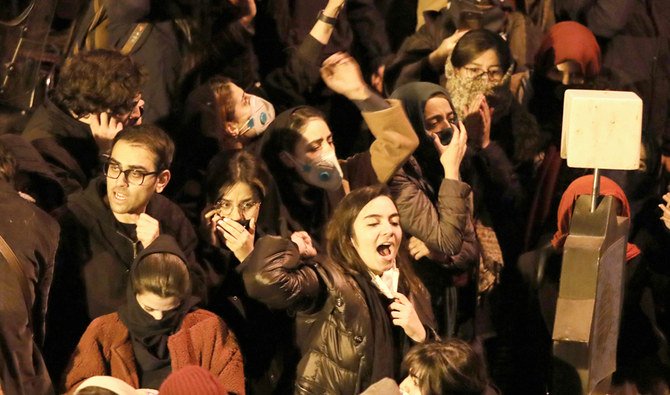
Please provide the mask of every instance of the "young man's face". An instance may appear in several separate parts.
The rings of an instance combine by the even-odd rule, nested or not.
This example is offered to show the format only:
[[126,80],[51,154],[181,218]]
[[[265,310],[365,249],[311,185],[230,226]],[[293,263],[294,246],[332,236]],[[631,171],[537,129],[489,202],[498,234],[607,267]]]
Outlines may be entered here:
[[[161,170],[156,168],[157,156],[143,145],[120,140],[113,146],[108,165],[106,182],[107,188],[107,197],[110,208],[117,220],[123,223],[135,223],[140,215],[146,211],[147,205],[154,193],[161,193],[170,179],[170,170]],[[111,174],[117,175],[119,170],[123,172],[133,170],[130,174],[120,173],[116,179],[110,177]],[[145,174],[142,181],[141,174]]]

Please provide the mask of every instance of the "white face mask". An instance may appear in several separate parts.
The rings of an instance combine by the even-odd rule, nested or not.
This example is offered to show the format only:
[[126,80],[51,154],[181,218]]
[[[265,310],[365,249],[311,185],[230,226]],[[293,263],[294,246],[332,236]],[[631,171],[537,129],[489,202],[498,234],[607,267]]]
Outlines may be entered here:
[[373,283],[387,298],[392,300],[395,299],[395,292],[397,292],[399,279],[399,270],[396,266],[390,269],[383,272],[381,276],[377,275],[372,272],[369,272],[372,279]]
[[335,191],[342,185],[343,173],[334,151],[328,153],[313,161],[303,164],[297,162],[300,175],[308,184],[331,191]]
[[269,124],[275,119],[275,111],[273,105],[269,102],[257,96],[249,95],[251,111],[251,115],[247,121],[238,129],[238,136],[253,137],[257,136],[264,132]]

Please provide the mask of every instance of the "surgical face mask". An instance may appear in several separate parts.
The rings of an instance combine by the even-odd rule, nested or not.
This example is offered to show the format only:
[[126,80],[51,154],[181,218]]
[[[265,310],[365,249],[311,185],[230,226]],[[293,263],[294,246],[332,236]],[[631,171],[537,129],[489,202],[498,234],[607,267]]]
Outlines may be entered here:
[[247,121],[243,123],[238,132],[238,136],[253,137],[257,136],[264,132],[269,124],[275,119],[275,111],[273,105],[269,102],[257,96],[249,95],[251,111],[251,115]]
[[296,162],[299,168],[299,172],[301,176],[308,184],[331,191],[335,191],[342,185],[343,173],[334,151],[331,151],[314,160],[303,164]]

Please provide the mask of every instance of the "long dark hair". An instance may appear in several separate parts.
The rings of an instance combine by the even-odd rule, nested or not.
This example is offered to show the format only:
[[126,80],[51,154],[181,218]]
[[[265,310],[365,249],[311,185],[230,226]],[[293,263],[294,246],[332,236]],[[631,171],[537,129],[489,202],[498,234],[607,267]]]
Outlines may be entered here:
[[262,200],[266,194],[268,182],[268,176],[261,162],[256,159],[253,155],[245,151],[224,151],[213,158],[208,167],[206,182],[208,203],[215,203],[230,187],[239,182],[246,183],[253,189],[258,199]]
[[[326,231],[327,244],[326,248],[328,257],[348,274],[363,274],[368,272],[368,268],[362,260],[352,243],[354,221],[360,212],[369,202],[378,197],[386,197],[392,200],[389,190],[384,184],[376,184],[376,185],[359,188],[348,194],[338,205],[328,223]],[[400,281],[411,291],[416,291],[422,286],[411,267],[404,245],[399,250],[396,263],[402,275]]]

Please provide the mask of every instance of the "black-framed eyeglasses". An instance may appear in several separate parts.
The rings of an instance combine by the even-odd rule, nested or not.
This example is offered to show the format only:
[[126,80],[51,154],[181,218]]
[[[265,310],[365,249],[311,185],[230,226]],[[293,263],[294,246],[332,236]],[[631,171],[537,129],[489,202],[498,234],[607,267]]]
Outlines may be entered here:
[[[226,216],[230,215],[232,213],[235,206],[231,201],[220,199],[215,203],[214,207],[221,215]],[[254,208],[260,204],[260,201],[256,200],[251,200],[249,201],[245,201],[237,204],[238,213],[242,214],[245,218],[252,213]]]
[[490,81],[499,81],[504,76],[504,71],[500,68],[490,68],[487,70],[483,70],[479,68],[475,67],[468,66],[464,66],[464,69],[469,77],[473,79],[477,79],[482,78],[485,74]]
[[125,177],[125,178],[129,184],[137,185],[138,186],[142,185],[144,181],[146,176],[158,175],[161,171],[147,172],[137,169],[129,168],[131,169],[122,170],[121,165],[113,161],[109,160],[104,164],[103,168],[103,172],[105,176],[111,179],[118,179],[122,173]]

